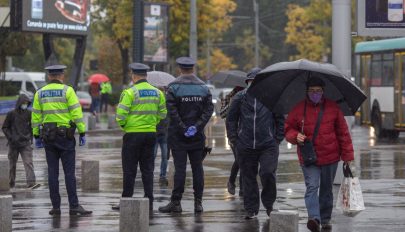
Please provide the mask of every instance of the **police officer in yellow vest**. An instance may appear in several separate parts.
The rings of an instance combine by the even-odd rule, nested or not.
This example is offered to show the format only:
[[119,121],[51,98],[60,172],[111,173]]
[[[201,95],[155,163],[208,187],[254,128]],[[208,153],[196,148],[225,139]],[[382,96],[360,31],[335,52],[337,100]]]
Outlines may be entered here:
[[37,148],[41,148],[45,146],[46,157],[48,168],[48,181],[51,201],[53,209],[49,211],[50,215],[56,216],[61,214],[60,206],[61,204],[61,198],[59,192],[59,161],[61,159],[65,175],[65,182],[68,195],[69,205],[69,215],[87,215],[92,213],[92,211],[87,211],[79,204],[76,189],[75,164],[75,146],[76,142],[74,136],[75,131],[77,127],[80,134],[79,146],[85,145],[85,125],[83,121],[82,109],[77,97],[73,88],[67,85],[63,84],[65,65],[53,65],[45,68],[48,73],[49,83],[35,93],[32,110],[32,120],[33,134],[35,138],[35,144]]
[[[154,158],[154,148],[156,141],[156,126],[160,121],[166,117],[167,112],[166,107],[165,96],[161,91],[149,84],[146,80],[147,72],[149,66],[139,63],[133,63],[128,66],[132,71],[132,76],[133,86],[124,90],[121,95],[116,114],[116,120],[121,127],[126,132],[123,138],[122,157],[123,179],[123,188],[122,197],[133,197],[135,178],[136,178],[138,161],[141,169],[145,197],[149,198],[150,207],[151,213],[153,209],[153,180]],[[120,205],[116,205],[111,208],[118,210]]]

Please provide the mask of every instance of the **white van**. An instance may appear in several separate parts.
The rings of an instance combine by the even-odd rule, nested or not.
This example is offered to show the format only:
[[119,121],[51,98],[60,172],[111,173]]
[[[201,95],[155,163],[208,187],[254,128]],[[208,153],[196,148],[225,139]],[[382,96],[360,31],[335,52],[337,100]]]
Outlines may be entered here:
[[37,90],[45,85],[46,85],[46,74],[43,72],[5,72],[5,81],[7,81],[9,85],[11,85],[15,91],[9,91],[7,95],[12,96],[14,95],[25,94],[29,97],[32,98],[34,94]]

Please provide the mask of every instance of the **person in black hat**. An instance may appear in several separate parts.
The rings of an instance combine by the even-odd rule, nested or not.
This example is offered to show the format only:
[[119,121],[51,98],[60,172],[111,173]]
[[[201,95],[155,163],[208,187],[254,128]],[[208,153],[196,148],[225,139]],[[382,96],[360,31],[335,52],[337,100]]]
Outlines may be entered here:
[[[149,200],[150,212],[153,212],[153,180],[154,158],[154,149],[156,141],[156,127],[159,122],[166,117],[167,112],[166,107],[165,95],[158,89],[149,84],[146,80],[147,72],[150,66],[140,63],[133,63],[128,66],[132,71],[132,76],[133,85],[122,92],[116,113],[116,121],[124,131],[122,150],[123,186],[122,197],[132,197],[134,192],[135,178],[136,178],[138,163],[142,174],[142,180],[144,188],[144,194]],[[112,207],[115,211],[119,209],[119,204]]]
[[[231,144],[236,149],[243,182],[243,191],[244,207],[246,211],[245,219],[251,219],[257,216],[260,206],[259,188],[257,181],[257,174],[259,174],[263,188],[261,194],[261,199],[268,215],[273,209],[273,205],[276,199],[277,190],[276,187],[276,172],[278,160],[279,150],[278,144],[284,139],[284,116],[275,114],[270,111],[260,102],[248,93],[247,89],[238,93],[233,99],[226,120],[227,135]],[[247,84],[249,86],[259,72],[260,68],[254,68],[248,74]],[[260,172],[258,169],[260,163]]]
[[79,146],[83,146],[86,142],[85,135],[85,126],[81,106],[73,88],[63,83],[65,65],[53,65],[45,68],[48,73],[49,83],[35,93],[32,110],[32,129],[36,147],[39,148],[45,147],[46,157],[48,168],[48,179],[50,195],[53,209],[49,211],[49,215],[58,216],[61,214],[60,206],[61,204],[61,198],[59,192],[59,161],[62,161],[63,168],[65,175],[65,181],[69,202],[69,215],[90,215],[92,211],[85,210],[79,203],[76,191],[75,162],[75,147],[76,143],[74,135],[77,128],[79,132]]
[[194,73],[194,69],[195,61],[189,57],[181,57],[176,59],[181,75],[168,86],[167,99],[168,113],[170,117],[168,143],[172,153],[175,167],[174,184],[170,203],[165,206],[159,208],[160,212],[168,213],[173,212],[181,212],[182,208],[180,203],[184,190],[186,173],[187,155],[191,164],[193,175],[194,203],[194,212],[199,213],[203,212],[202,202],[204,183],[204,174],[202,162],[204,155],[205,140],[204,129],[211,117],[214,109],[212,102],[212,96],[207,86]]

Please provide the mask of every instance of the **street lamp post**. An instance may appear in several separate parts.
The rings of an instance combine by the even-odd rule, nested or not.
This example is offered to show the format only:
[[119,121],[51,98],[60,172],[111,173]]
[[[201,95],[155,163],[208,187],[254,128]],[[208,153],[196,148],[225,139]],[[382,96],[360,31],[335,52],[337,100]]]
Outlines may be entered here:
[[198,56],[197,49],[197,4],[196,0],[191,0],[190,3],[190,25],[189,52],[190,57],[191,57],[196,60],[197,60]]

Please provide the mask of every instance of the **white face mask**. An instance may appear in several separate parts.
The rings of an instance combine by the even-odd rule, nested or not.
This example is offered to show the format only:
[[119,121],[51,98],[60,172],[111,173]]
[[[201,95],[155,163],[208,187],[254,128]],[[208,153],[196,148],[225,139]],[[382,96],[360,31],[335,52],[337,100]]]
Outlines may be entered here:
[[27,104],[23,104],[19,107],[23,110],[25,110],[29,107],[28,106]]
[[247,84],[247,88],[249,88],[251,86],[252,82],[253,81],[249,81]]

